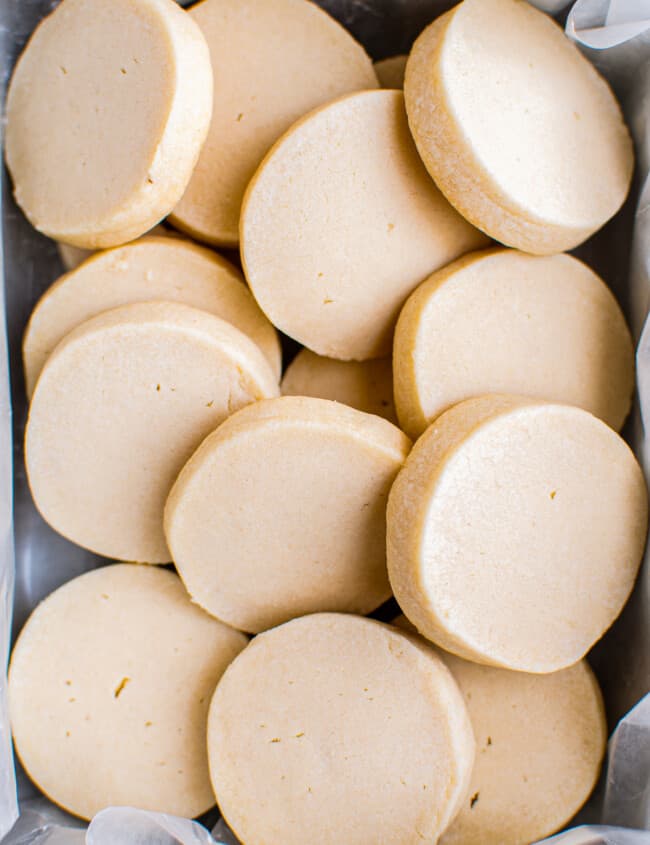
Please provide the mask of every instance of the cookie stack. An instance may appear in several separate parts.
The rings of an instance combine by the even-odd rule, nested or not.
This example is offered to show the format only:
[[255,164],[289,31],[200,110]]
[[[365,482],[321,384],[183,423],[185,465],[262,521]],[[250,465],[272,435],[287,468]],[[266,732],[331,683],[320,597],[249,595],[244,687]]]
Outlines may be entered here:
[[[642,471],[620,434],[634,392],[634,349],[622,311],[603,279],[568,253],[617,213],[630,189],[632,144],[612,91],[550,18],[519,0],[465,0],[427,27],[409,54],[376,64],[340,25],[308,0],[203,0],[184,12],[173,0],[64,0],[35,30],[14,71],[7,99],[6,155],[18,203],[37,230],[59,241],[67,270],[37,301],[24,335],[25,384],[30,401],[24,456],[34,501],[44,520],[69,540],[108,559],[105,566],[69,581],[35,609],[15,644],[8,680],[15,749],[32,779],[52,801],[86,820],[108,805],[127,805],[194,818],[217,805],[243,845],[276,843],[524,845],[562,828],[588,798],[598,775],[607,737],[601,694],[584,657],[619,615],[634,585],[647,534],[647,493]],[[304,347],[283,368],[281,332]]]

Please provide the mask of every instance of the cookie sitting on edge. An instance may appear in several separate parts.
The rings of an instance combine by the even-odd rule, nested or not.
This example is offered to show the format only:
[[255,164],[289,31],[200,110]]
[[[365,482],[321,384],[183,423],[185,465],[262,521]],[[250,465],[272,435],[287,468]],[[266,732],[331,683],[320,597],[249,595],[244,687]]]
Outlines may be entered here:
[[605,424],[582,409],[518,397],[495,395],[464,401],[439,417],[417,441],[390,491],[387,514],[387,554],[390,583],[403,612],[427,639],[468,660],[525,672],[546,673],[564,668],[580,660],[616,619],[631,592],[645,546],[648,517],[647,489],[643,473],[627,444]]
[[137,238],[165,217],[177,203],[189,181],[207,133],[212,109],[212,71],[207,43],[191,17],[172,0],[64,0],[36,28],[15,67],[7,93],[6,158],[13,182],[16,201],[36,229],[57,240],[88,249],[117,245]]
[[619,105],[605,80],[550,17],[521,0],[464,0],[425,29],[415,43],[408,60],[404,88],[409,124],[419,153],[440,190],[462,215],[497,241],[534,254],[553,254],[574,248],[603,226],[621,208],[630,187],[634,163],[633,148]]

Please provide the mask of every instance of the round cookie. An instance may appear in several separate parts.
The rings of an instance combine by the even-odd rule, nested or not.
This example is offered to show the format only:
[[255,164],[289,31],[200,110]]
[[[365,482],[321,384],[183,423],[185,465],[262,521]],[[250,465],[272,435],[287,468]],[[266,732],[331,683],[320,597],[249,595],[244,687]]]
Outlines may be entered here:
[[297,619],[256,637],[231,665],[219,683],[210,707],[208,725],[208,752],[212,782],[223,815],[239,839],[249,845],[277,842],[294,845],[317,841],[321,845],[364,845],[383,842],[416,845],[424,840],[433,843],[455,815],[466,791],[474,755],[474,739],[462,699],[447,669],[434,654],[391,627],[371,620],[345,614],[318,614]]
[[[61,261],[66,272],[75,269],[93,254],[94,250],[80,248],[62,242],[58,242],[57,247]],[[149,235],[173,237],[182,237],[179,233],[175,233],[161,225],[157,225],[150,230],[145,234]]]
[[448,654],[440,654],[463,693],[477,741],[477,753],[468,794],[459,814],[440,840],[441,845],[523,845],[543,839],[565,826],[584,804],[596,785],[606,748],[607,732],[602,696],[595,677],[585,660],[560,671],[544,675],[534,675],[479,665]]
[[147,237],[130,244],[99,253],[75,270],[60,277],[43,295],[32,312],[23,340],[23,353],[27,394],[31,394],[42,367],[56,345],[76,326],[99,313],[122,305],[153,300],[176,301],[213,314],[230,323],[257,344],[266,357],[275,377],[279,380],[281,369],[281,350],[277,333],[258,307],[236,268],[212,251],[179,238]]
[[265,154],[278,137],[309,110],[351,91],[377,88],[377,80],[370,60],[363,49],[344,28],[315,4],[304,0],[202,0],[188,12],[204,34],[210,49],[215,80],[212,124],[195,172],[183,197],[174,210],[171,220],[179,228],[208,243],[236,246],[239,240],[239,221],[242,199],[247,185]]
[[404,84],[404,78],[406,65],[408,56],[399,54],[379,61],[374,63],[374,68],[381,87],[389,89],[402,89]]
[[511,250],[495,249],[471,254],[437,272],[415,290],[401,312],[395,332],[393,360],[396,404],[402,428],[412,437],[418,437],[440,413],[462,400],[492,392],[524,395],[582,407],[620,430],[630,408],[634,387],[634,346],[620,307],[603,281],[583,263],[568,255],[533,256]]
[[[440,840],[441,845],[523,845],[543,839],[565,825],[583,805],[595,786],[606,747],[607,733],[602,696],[596,680],[587,662],[583,660],[566,669],[546,675],[535,675],[494,668],[469,662],[441,650],[435,651],[451,672],[463,695],[476,737],[477,751],[469,790],[458,815]],[[403,616],[393,621],[398,627],[413,630]]]
[[89,249],[116,245],[137,238],[166,216],[180,199],[191,176],[210,124],[212,96],[212,74],[208,47],[196,23],[172,0],[64,0],[34,31],[14,70],[7,97],[6,159],[13,180],[15,199],[35,228],[54,239]]
[[174,562],[193,600],[208,612],[242,630],[258,632],[301,615],[325,610],[369,613],[390,597],[385,554],[385,512],[389,489],[410,448],[409,438],[387,421],[321,398],[286,397],[258,403],[234,415],[205,440],[183,469],[170,494],[165,510],[165,533]]
[[163,506],[177,474],[204,438],[233,411],[260,398],[277,395],[277,385],[267,363],[256,345],[235,328],[213,315],[176,303],[151,302],[127,305],[101,314],[75,328],[57,347],[42,370],[32,399],[25,437],[26,467],[34,502],[46,521],[63,536],[97,553],[123,560],[163,564],[171,560],[163,534]]
[[640,468],[626,443],[601,421],[579,408],[502,395],[464,401],[440,416],[418,440],[390,492],[387,516],[387,552],[390,583],[401,608],[420,633],[445,649],[473,661],[527,672],[548,673],[576,663],[612,624],[631,592],[644,548],[648,518],[646,485]]
[[633,170],[633,147],[618,104],[607,83],[550,17],[520,0],[465,0],[437,20],[418,37],[408,60],[404,90],[410,127],[421,157],[440,190],[467,219],[498,241],[530,253],[551,254],[571,249],[587,239],[618,211],[628,194]]
[[315,352],[333,358],[360,360],[388,355],[399,310],[410,293],[430,273],[468,251],[487,244],[485,238],[451,208],[426,173],[410,138],[401,91],[377,91],[356,93],[320,108],[303,118],[273,147],[251,182],[244,200],[241,225],[242,257],[245,273],[258,303],[274,325]]
[[115,564],[86,573],[56,590],[33,611],[14,647],[9,673],[8,690],[11,723],[16,751],[31,778],[50,799],[75,815],[88,819],[107,806],[123,805],[194,818],[215,804],[209,778],[206,748],[206,716],[216,683],[232,659],[246,646],[246,636],[207,616],[193,606],[176,574],[157,568]]
[[347,362],[320,356],[307,349],[302,349],[287,368],[281,383],[282,395],[307,396],[333,400],[347,405],[361,411],[381,416],[393,423],[398,423],[393,400],[392,362],[390,358],[373,359],[361,362],[351,361]]

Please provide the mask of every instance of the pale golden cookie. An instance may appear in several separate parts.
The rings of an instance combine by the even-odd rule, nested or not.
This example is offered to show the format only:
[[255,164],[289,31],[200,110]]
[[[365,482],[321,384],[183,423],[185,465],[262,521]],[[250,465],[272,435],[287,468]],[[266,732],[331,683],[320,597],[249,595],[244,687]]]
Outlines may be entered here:
[[385,510],[389,489],[411,446],[407,437],[385,420],[321,398],[285,397],[272,401],[260,402],[236,414],[207,438],[183,469],[170,494],[165,511],[165,533],[174,562],[193,600],[208,612],[242,630],[258,632],[306,613],[327,610],[368,613],[390,597],[385,558]]
[[378,83],[370,60],[363,49],[344,28],[314,3],[303,0],[204,0],[192,7],[189,13],[204,34],[210,49],[215,81],[212,125],[194,175],[183,197],[173,212],[172,223],[198,239],[227,246],[237,246],[241,203],[247,185],[262,159],[277,138],[308,111],[343,94],[356,90],[377,88]]
[[277,395],[278,387],[263,355],[252,341],[226,322],[210,314],[176,303],[151,302],[128,305],[105,312],[78,326],[56,347],[41,373],[31,403],[25,438],[25,454],[29,483],[36,506],[48,523],[67,538],[102,555],[130,561],[161,563],[171,560],[163,534],[163,506],[177,474],[204,438],[233,411],[258,399]]
[[631,591],[645,545],[648,514],[646,484],[641,470],[627,444],[601,421],[579,408],[502,395],[464,401],[439,417],[418,440],[390,492],[387,517],[388,571],[394,594],[405,614],[424,636],[448,650],[477,662],[530,672],[547,673],[569,666],[584,656],[618,616]]
[[621,208],[629,190],[634,163],[632,143],[617,102],[607,83],[551,18],[521,0],[465,0],[428,27],[416,41],[408,60],[404,87],[410,127],[422,159],[442,193],[469,220],[499,242],[536,254],[558,253],[575,247],[604,225]]
[[212,74],[208,48],[197,24],[172,0],[63,0],[33,33],[14,70],[7,97],[6,160],[13,180],[15,199],[35,228],[55,239],[88,249],[120,244],[140,236],[167,215],[181,197],[190,178],[209,127],[212,104]]
[[247,279],[262,310],[278,328],[319,354],[334,358],[359,360],[389,355],[393,330],[400,308],[413,289],[432,272],[470,250],[486,244],[485,238],[452,209],[427,175],[409,135],[401,91],[375,91],[350,95],[305,116],[273,147],[248,187],[241,216],[242,258]]
[[287,369],[281,383],[282,395],[309,396],[337,401],[362,411],[375,414],[397,424],[397,419],[393,399],[392,365],[390,358],[373,359],[361,362],[351,361],[347,362],[320,356],[304,348],[297,355]]
[[31,778],[50,799],[75,815],[88,819],[105,807],[125,805],[193,818],[214,805],[206,751],[206,716],[215,685],[229,663],[246,646],[246,636],[205,615],[192,604],[176,574],[157,568],[115,564],[84,574],[55,591],[33,611],[15,645],[10,666],[8,688],[11,723],[16,751]]
[[598,416],[615,429],[620,429],[629,411],[634,389],[634,346],[623,315],[615,297],[600,278],[583,263],[568,255],[532,256],[512,250],[497,249],[470,254],[434,274],[411,295],[399,317],[394,342],[395,399],[402,428],[415,438],[442,412],[462,400],[494,392],[524,395],[580,406]]
[[319,614],[297,619],[256,637],[231,665],[217,687],[209,712],[208,749],[211,777],[221,811],[239,839],[249,845],[318,843],[322,845],[417,845],[423,841],[433,842],[453,818],[466,791],[474,755],[474,740],[462,698],[445,665],[430,651],[389,626],[353,615]]
[[[607,741],[607,730],[601,692],[589,665],[584,660],[566,669],[546,675],[535,675],[479,665],[437,649],[436,653],[450,670],[464,697],[477,742],[477,752],[470,786],[459,814],[440,840],[441,845],[526,845],[544,838],[562,828],[583,805],[596,784]],[[414,630],[403,615],[392,623],[408,631]]]
[[395,89],[403,89],[405,71],[408,55],[396,55],[385,59],[375,62],[374,67],[377,77],[382,88]]
[[212,251],[182,239],[162,237],[147,237],[127,245],[99,253],[78,268],[59,278],[46,292],[34,308],[24,336],[23,351],[27,394],[31,395],[40,371],[53,349],[65,335],[82,322],[102,312],[122,305],[153,300],[176,301],[213,314],[230,323],[256,343],[267,359],[275,377],[279,379],[281,368],[281,351],[277,333],[260,310],[237,269]]
[[[57,248],[65,271],[70,271],[75,269],[95,252],[94,250],[77,247],[61,242],[57,242]],[[155,225],[146,235],[177,237],[182,237],[179,233],[175,233],[161,225]]]

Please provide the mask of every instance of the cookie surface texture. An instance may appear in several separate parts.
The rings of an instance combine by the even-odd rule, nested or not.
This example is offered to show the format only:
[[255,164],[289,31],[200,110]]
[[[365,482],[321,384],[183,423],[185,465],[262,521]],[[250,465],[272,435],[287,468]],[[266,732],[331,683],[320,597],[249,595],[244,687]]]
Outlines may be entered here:
[[247,185],[261,160],[278,137],[309,110],[351,91],[377,88],[378,84],[371,62],[364,50],[343,27],[315,4],[306,0],[203,0],[188,11],[204,35],[210,48],[215,80],[212,124],[193,178],[172,216],[172,223],[199,240],[219,245],[236,246],[242,198]]
[[192,605],[177,575],[159,568],[114,564],[85,574],[65,584],[42,602],[31,615],[14,647],[9,676],[10,717],[16,750],[29,775],[49,798],[75,815],[88,819],[107,806],[130,806],[190,817],[206,812],[214,803],[205,748],[207,711],[215,685],[228,664],[246,646],[246,636],[212,619]]
[[348,615],[318,614],[298,619],[258,636],[231,666],[218,686],[209,710],[208,741],[211,776],[221,811],[240,840],[250,845],[279,841],[292,845],[316,841],[325,845],[416,845],[424,840],[433,842],[455,814],[466,790],[473,759],[474,743],[466,711],[456,685],[440,660],[399,632],[373,620]]
[[619,430],[630,409],[635,384],[634,349],[631,335],[616,299],[602,280],[583,263],[568,255],[532,256],[512,250],[495,249],[471,254],[433,274],[410,297],[400,315],[395,334],[393,359],[396,402],[402,427],[412,437],[418,436],[439,414],[462,400],[494,392],[524,395],[582,407]]
[[401,92],[384,90],[350,95],[313,112],[294,125],[270,151],[249,185],[241,214],[242,260],[246,276],[258,303],[274,325],[318,354],[333,358],[361,360],[389,355],[395,321],[406,298],[429,274],[468,251],[487,244],[483,236],[456,213],[438,191],[422,165],[409,134]]
[[604,225],[620,208],[629,190],[634,163],[632,143],[617,102],[606,81],[550,17],[520,0],[465,0],[430,25],[416,41],[407,64],[404,91],[411,130],[424,163],[446,198],[471,222],[499,242],[534,254],[552,254],[572,249]]
[[385,556],[385,514],[388,491],[411,446],[407,437],[388,421],[327,400],[301,397],[285,397],[267,402],[259,402],[236,414],[207,438],[182,470],[165,508],[165,531],[174,562],[194,601],[213,615],[242,630],[258,632],[306,613],[328,610],[368,613],[390,597]]
[[45,293],[34,308],[24,336],[23,351],[27,391],[31,395],[39,373],[55,346],[76,326],[104,311],[127,304],[154,300],[175,301],[214,314],[246,334],[264,353],[275,376],[279,378],[281,363],[281,351],[277,334],[256,304],[237,269],[212,251],[179,238],[147,237],[125,246],[102,252],[81,267],[62,276]]
[[204,438],[233,411],[257,399],[277,395],[278,386],[261,351],[247,337],[222,319],[182,304],[150,302],[124,306],[105,312],[78,326],[56,347],[41,373],[31,403],[25,438],[27,475],[35,504],[48,523],[67,538],[97,553],[122,560],[163,564],[171,560],[164,538],[162,521],[164,502],[180,470]]
[[642,472],[627,444],[604,423],[579,408],[502,395],[465,401],[439,417],[417,442],[391,490],[387,516],[388,569],[391,585],[402,610],[422,635],[447,650],[474,661],[532,673],[553,672],[577,662],[613,623],[631,592],[645,544],[647,521],[647,492]]
[[372,359],[361,362],[352,361],[348,362],[319,356],[304,348],[297,355],[286,370],[281,385],[282,395],[309,396],[337,401],[362,411],[384,417],[391,422],[397,422],[393,398],[392,364],[390,358]]
[[209,128],[212,104],[212,74],[207,44],[195,22],[173,0],[65,0],[36,28],[15,68],[7,97],[6,159],[13,179],[15,198],[35,228],[57,240],[88,249],[118,245],[142,235],[170,212],[185,190]]

